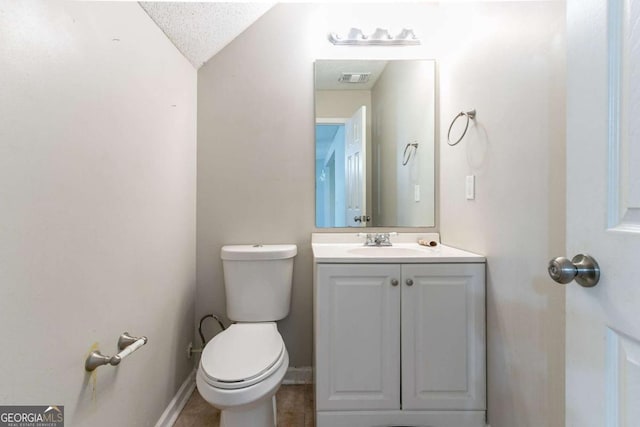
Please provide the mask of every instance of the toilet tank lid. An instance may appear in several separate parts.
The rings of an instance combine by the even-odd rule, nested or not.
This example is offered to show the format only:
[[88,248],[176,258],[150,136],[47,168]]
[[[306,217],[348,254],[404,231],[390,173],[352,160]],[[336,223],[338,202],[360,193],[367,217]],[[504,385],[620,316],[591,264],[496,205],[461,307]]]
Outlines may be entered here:
[[258,244],[254,245],[231,245],[223,246],[221,250],[221,258],[224,260],[272,260],[292,258],[297,254],[297,245],[291,244],[265,245]]

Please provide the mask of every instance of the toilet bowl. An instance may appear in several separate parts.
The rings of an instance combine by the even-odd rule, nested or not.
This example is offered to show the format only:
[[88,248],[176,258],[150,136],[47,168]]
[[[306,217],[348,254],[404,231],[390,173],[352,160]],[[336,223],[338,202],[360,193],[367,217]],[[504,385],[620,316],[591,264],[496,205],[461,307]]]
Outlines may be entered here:
[[196,377],[197,388],[204,400],[221,410],[220,427],[276,427],[275,395],[288,369],[289,359],[287,351],[275,321],[285,317],[289,314],[292,279],[293,259],[297,253],[296,245],[236,245],[223,247],[221,251],[225,282],[227,315],[235,323],[212,339],[203,350]]
[[231,325],[227,330],[215,336],[203,351],[196,378],[198,390],[205,401],[221,410],[221,427],[254,426],[267,426],[272,427],[276,425],[274,396],[281,384],[288,367],[288,354],[275,323],[271,322],[262,323],[239,323]]

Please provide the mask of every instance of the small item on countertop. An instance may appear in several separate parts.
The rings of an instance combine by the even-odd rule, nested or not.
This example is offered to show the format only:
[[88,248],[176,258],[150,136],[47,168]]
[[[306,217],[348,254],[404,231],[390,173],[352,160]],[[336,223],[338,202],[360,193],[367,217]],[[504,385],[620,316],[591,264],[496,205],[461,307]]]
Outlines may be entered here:
[[438,244],[438,242],[431,240],[419,239],[418,242],[419,245],[430,247],[436,247]]

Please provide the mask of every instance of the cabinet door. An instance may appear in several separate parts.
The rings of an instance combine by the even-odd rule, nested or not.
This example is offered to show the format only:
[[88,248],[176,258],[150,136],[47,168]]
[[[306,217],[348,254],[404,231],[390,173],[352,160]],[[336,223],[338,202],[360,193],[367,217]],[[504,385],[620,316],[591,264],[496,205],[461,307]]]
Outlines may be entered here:
[[[402,409],[457,410],[484,410],[486,406],[485,365],[485,275],[484,264],[438,264],[418,265],[404,264],[402,268]],[[407,286],[407,280],[412,280],[413,284]]]
[[316,405],[318,411],[335,410],[400,409],[400,286],[392,286],[392,280],[400,280],[400,265],[319,264],[316,271],[315,300]]

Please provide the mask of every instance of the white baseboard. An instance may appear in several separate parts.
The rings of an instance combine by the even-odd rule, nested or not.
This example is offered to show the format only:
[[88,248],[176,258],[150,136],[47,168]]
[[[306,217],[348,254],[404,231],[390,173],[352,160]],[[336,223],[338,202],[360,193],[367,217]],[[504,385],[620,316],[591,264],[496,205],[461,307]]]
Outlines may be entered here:
[[311,384],[313,381],[313,372],[312,367],[290,367],[288,368],[283,381],[283,385],[307,384]]
[[195,380],[196,370],[194,369],[186,379],[174,397],[169,403],[167,407],[156,423],[154,427],[172,427],[195,389]]

